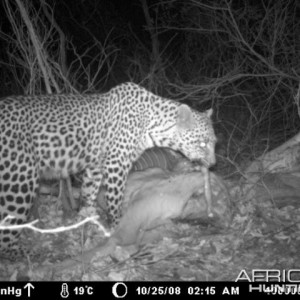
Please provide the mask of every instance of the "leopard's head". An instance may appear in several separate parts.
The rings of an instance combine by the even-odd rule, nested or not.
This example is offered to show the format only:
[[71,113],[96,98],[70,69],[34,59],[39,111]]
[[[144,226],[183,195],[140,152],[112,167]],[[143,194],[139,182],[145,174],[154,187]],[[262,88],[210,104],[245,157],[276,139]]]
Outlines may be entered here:
[[178,131],[175,137],[177,141],[179,148],[178,150],[191,160],[200,160],[204,166],[208,167],[213,165],[216,163],[215,150],[215,145],[217,140],[214,131],[212,123],[211,118],[213,112],[212,108],[202,113],[196,111],[185,105],[180,105],[178,111],[176,126]]
[[205,167],[210,167],[216,163],[215,150],[216,138],[212,124],[211,117],[213,112],[212,108],[202,113],[195,111],[186,105],[182,104],[177,107],[177,114],[175,114],[175,120],[170,124],[165,124],[164,129],[159,132],[156,131],[152,137],[155,141],[156,145],[170,148],[179,151],[192,161],[200,160]]

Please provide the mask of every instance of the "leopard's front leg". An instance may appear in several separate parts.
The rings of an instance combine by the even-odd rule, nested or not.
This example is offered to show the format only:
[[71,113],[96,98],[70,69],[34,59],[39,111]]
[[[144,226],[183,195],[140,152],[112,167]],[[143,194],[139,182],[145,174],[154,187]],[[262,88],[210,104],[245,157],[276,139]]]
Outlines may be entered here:
[[96,199],[100,188],[103,176],[102,171],[100,168],[95,167],[95,168],[90,167],[86,169],[85,170],[83,176],[83,181],[81,189],[81,200],[84,206],[91,208],[97,209],[97,203]]
[[108,163],[105,169],[104,184],[106,188],[105,197],[106,204],[108,212],[109,221],[113,227],[117,226],[122,215],[122,206],[124,198],[125,189],[128,175],[132,164],[129,162],[125,163],[120,161],[113,161],[113,163]]

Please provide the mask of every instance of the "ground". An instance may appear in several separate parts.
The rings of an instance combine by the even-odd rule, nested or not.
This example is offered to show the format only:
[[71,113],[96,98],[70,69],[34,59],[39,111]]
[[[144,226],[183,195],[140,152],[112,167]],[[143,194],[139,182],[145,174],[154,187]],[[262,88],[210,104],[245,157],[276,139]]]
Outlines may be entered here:
[[[228,228],[217,227],[213,224],[202,224],[197,221],[190,222],[176,221],[164,226],[164,236],[161,240],[144,246],[140,249],[130,246],[126,247],[117,247],[108,255],[99,257],[95,256],[89,264],[63,268],[54,271],[44,266],[58,263],[72,257],[76,257],[81,252],[93,247],[104,240],[103,235],[95,226],[85,225],[79,228],[62,233],[54,234],[40,234],[27,230],[24,236],[26,241],[39,251],[39,256],[29,261],[14,263],[3,262],[0,266],[0,280],[9,280],[26,279],[48,281],[73,280],[77,281],[88,280],[102,281],[107,280],[138,280],[179,281],[183,280],[192,281],[234,281],[244,269],[250,277],[253,270],[281,270],[300,269],[300,259],[299,255],[300,243],[299,233],[300,221],[300,206],[288,205],[276,210],[273,205],[266,202],[262,205],[254,200],[248,202],[238,199],[232,199],[232,221]],[[60,203],[56,197],[47,195],[40,198],[39,214],[41,219],[38,227],[52,228],[75,223],[76,216],[65,216]],[[295,280],[300,280],[300,271],[293,274]]]

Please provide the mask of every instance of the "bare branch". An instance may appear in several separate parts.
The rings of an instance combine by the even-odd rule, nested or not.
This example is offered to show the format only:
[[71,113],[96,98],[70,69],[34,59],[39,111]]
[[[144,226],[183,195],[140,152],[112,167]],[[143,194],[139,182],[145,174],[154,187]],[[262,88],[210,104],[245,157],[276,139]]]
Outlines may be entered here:
[[99,230],[103,232],[104,236],[107,237],[111,236],[111,233],[105,229],[103,225],[98,221],[99,217],[98,215],[96,216],[87,217],[83,220],[75,224],[68,226],[63,226],[52,229],[41,229],[34,226],[39,220],[35,220],[29,223],[27,223],[19,225],[8,225],[9,221],[16,218],[15,217],[10,215],[7,215],[0,223],[0,230],[18,230],[26,228],[37,232],[50,234],[54,234],[58,233],[72,230],[77,228],[87,223],[92,223],[98,226]]

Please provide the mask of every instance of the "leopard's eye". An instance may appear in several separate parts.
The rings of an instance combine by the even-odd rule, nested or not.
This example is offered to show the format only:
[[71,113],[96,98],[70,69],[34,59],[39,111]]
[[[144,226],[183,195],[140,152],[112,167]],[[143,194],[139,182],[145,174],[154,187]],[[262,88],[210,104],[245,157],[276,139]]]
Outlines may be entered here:
[[206,147],[206,143],[205,142],[201,142],[200,145],[202,148]]

